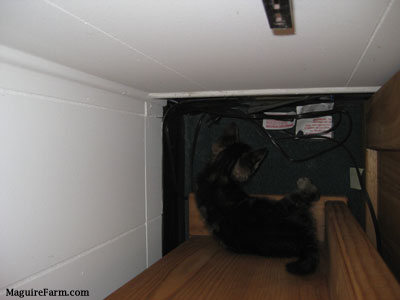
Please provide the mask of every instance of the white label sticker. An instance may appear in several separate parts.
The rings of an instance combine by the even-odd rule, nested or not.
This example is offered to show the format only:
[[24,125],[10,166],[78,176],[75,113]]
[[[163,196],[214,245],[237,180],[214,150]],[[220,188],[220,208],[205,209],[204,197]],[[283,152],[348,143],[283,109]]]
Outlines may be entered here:
[[[316,134],[327,131],[332,128],[332,116],[324,116],[324,117],[301,119],[298,119],[296,125],[296,135],[301,131],[305,135]],[[315,104],[296,107],[297,114],[302,114],[310,112],[327,111],[333,108],[334,103],[323,103],[319,104]],[[324,135],[324,136],[332,138],[334,134],[331,132]]]
[[[268,118],[263,120],[263,127],[268,130],[281,130],[293,128],[295,124],[295,120],[280,120]],[[269,112],[264,114],[269,115],[277,115],[281,116],[290,115],[295,115],[295,112]]]

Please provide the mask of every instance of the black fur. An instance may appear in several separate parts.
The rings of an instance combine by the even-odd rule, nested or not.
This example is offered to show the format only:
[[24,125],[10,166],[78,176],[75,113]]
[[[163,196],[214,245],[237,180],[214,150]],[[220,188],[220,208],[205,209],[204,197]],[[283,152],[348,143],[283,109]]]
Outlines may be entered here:
[[248,195],[241,189],[241,183],[247,181],[254,173],[268,152],[264,149],[253,151],[249,146],[238,141],[238,135],[236,127],[233,123],[213,146],[213,157],[210,163],[199,176],[196,196],[197,204],[201,213],[207,222],[214,236],[218,238],[229,250],[240,253],[246,253],[276,257],[299,257],[296,261],[289,263],[286,267],[289,272],[300,275],[304,275],[314,272],[318,264],[319,259],[315,225],[310,209],[312,202],[319,200],[319,193],[317,189],[308,178],[300,178],[297,183],[297,189],[279,201],[272,200],[265,198],[255,198]]

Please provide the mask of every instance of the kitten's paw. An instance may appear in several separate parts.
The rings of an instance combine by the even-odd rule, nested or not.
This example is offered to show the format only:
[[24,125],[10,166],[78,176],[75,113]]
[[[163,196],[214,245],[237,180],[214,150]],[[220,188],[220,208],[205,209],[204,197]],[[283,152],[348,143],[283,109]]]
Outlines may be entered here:
[[297,186],[299,190],[308,194],[313,195],[319,195],[319,193],[318,189],[311,181],[308,177],[302,177],[297,180]]
[[300,260],[286,264],[286,270],[290,273],[297,275],[302,276],[314,273],[316,270],[318,263],[317,261]]

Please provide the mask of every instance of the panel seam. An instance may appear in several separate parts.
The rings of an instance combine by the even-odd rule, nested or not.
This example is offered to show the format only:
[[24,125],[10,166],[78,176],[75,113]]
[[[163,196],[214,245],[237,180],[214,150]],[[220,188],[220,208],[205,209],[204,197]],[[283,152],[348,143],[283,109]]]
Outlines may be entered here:
[[374,30],[371,35],[365,48],[355,66],[345,86],[349,86],[349,85],[358,69],[360,65],[371,45],[377,34],[377,33],[381,27],[395,0],[391,0],[386,8],[382,14]]
[[60,6],[54,3],[49,0],[42,0],[47,4],[73,18],[87,26],[104,35],[114,41],[122,45],[132,51],[148,59],[154,63],[175,74],[182,78],[203,89],[207,89],[199,83],[173,68],[167,65],[155,58],[149,55],[118,38],[96,26],[80,17],[74,14]]
[[117,235],[117,236],[95,246],[80,253],[55,264],[45,269],[35,273],[21,280],[19,280],[1,289],[0,290],[0,296],[3,296],[6,292],[7,289],[17,288],[23,285],[39,278],[43,276],[51,273],[69,264],[74,262],[79,259],[84,257],[106,246],[111,244],[124,237],[146,226],[142,224],[121,234]]

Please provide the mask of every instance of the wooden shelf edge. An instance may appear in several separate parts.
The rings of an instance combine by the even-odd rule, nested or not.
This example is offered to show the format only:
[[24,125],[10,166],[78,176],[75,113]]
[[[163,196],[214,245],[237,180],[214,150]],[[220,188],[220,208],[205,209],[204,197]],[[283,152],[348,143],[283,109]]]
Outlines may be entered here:
[[326,202],[325,210],[326,230],[326,244],[328,255],[328,286],[331,299],[358,299],[362,300],[371,299],[400,299],[400,287],[397,281],[373,246],[360,226],[351,214],[347,206],[341,202]]

